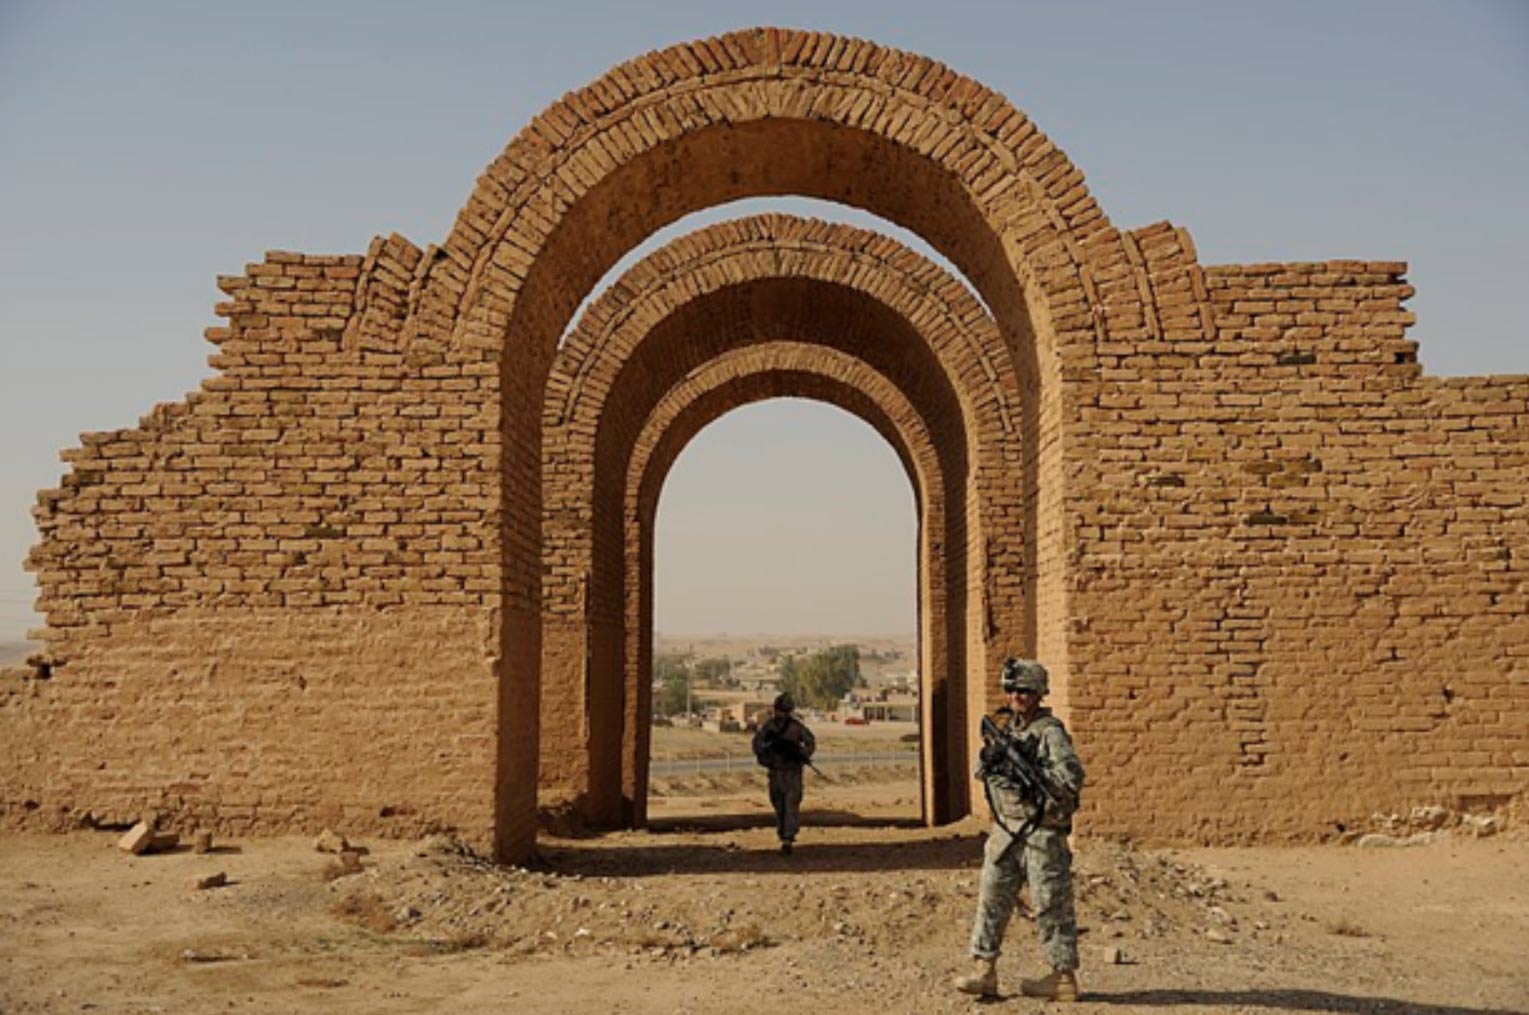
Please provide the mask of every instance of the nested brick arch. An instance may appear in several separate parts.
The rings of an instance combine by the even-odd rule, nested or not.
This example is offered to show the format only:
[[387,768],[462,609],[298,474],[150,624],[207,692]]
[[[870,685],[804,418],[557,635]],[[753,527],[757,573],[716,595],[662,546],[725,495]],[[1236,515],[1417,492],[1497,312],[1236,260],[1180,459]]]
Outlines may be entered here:
[[540,667],[539,428],[545,381],[559,338],[601,274],[654,230],[693,211],[743,197],[797,193],[863,208],[915,231],[950,259],[981,292],[995,319],[1025,393],[1021,428],[1028,432],[1021,504],[1034,568],[1047,599],[1035,637],[1065,689],[1067,675],[1062,445],[1065,408],[1060,380],[1072,363],[1083,370],[1108,330],[1138,326],[1145,305],[1123,243],[1064,154],[1005,98],[931,60],[859,40],[783,29],[754,29],[672,47],[623,64],[539,115],[484,172],[444,244],[424,259],[410,288],[405,334],[423,355],[497,356],[500,365],[499,526],[503,589],[498,609],[500,702],[496,795],[501,855],[524,853],[535,789],[522,774],[534,764],[534,717]]
[[[948,537],[947,515],[962,505],[949,503],[940,450],[925,419],[891,380],[852,356],[817,345],[785,341],[765,343],[724,354],[672,387],[652,410],[632,450],[627,471],[623,511],[625,538],[625,688],[627,704],[622,737],[622,792],[639,824],[645,819],[648,781],[653,629],[655,521],[662,488],[675,461],[695,436],[719,418],[745,405],[776,398],[810,399],[838,407],[872,426],[894,450],[910,483],[917,520],[918,655],[920,676],[947,675],[948,641],[963,634],[943,592],[947,578],[941,546]],[[952,780],[948,767],[965,772],[961,730],[936,728],[943,711],[933,706],[937,698],[955,693],[955,689],[930,683],[921,688],[922,730],[920,777],[923,817],[931,822],[960,808],[966,801],[949,799],[965,780]]]
[[953,506],[933,534],[923,573],[937,576],[939,623],[926,662],[929,731],[941,745],[929,762],[928,814],[939,819],[965,812],[965,672],[984,670],[987,654],[1023,650],[1034,641],[1034,567],[1019,535],[1025,531],[1022,409],[1014,366],[993,322],[969,291],[945,271],[888,237],[841,225],[772,214],[729,222],[682,237],[641,261],[591,307],[555,358],[543,414],[544,556],[542,787],[582,802],[592,821],[630,821],[636,810],[630,778],[618,778],[614,751],[621,713],[631,709],[630,685],[622,682],[623,622],[628,603],[648,590],[624,583],[622,478],[640,430],[666,392],[719,356],[763,342],[798,339],[856,358],[891,381],[925,419],[944,459],[940,497]]

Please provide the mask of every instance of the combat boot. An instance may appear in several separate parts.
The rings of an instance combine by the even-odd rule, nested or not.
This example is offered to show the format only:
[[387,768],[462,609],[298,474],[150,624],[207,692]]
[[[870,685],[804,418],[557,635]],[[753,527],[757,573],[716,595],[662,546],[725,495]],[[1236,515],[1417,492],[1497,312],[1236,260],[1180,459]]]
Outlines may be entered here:
[[996,958],[975,958],[975,974],[957,977],[954,982],[955,987],[959,992],[986,997],[997,996],[998,992],[996,969]]
[[1074,970],[1055,969],[1048,975],[1038,979],[1022,979],[1020,985],[1021,994],[1028,997],[1033,997],[1065,1002],[1076,1002],[1079,998],[1079,988]]

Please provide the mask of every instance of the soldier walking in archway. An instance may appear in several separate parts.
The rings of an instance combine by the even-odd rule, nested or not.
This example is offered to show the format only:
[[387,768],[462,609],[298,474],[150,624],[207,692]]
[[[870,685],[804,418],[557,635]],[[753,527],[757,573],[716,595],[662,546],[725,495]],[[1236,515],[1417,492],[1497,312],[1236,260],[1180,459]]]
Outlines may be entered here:
[[774,700],[772,717],[761,724],[754,737],[752,747],[759,764],[768,769],[769,798],[776,815],[776,826],[782,854],[790,854],[800,826],[800,809],[803,793],[803,768],[810,764],[815,748],[815,737],[807,726],[793,715],[795,704],[790,694],[782,693]]

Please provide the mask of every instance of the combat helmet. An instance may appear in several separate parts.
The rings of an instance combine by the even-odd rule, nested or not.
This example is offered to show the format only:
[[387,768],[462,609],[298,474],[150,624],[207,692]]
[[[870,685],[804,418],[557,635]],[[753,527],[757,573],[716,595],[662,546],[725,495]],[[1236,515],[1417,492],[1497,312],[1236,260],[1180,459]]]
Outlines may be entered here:
[[775,710],[780,712],[789,713],[795,710],[795,703],[793,698],[790,693],[782,692],[774,699],[773,706]]
[[1049,688],[1048,674],[1046,668],[1037,660],[1009,657],[1004,660],[1001,677],[1002,689],[1007,693],[1020,690],[1030,690],[1042,695],[1048,694]]

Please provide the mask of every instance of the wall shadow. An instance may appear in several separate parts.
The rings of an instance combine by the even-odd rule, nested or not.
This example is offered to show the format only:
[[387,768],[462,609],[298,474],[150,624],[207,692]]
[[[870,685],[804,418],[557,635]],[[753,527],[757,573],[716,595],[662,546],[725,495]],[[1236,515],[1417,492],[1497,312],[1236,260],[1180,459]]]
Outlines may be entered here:
[[[880,872],[888,870],[974,870],[981,866],[983,834],[953,834],[947,838],[920,841],[812,842],[811,825],[797,841],[793,855],[781,856],[773,842],[750,849],[735,842],[727,832],[773,825],[767,814],[763,820],[742,822],[701,833],[715,841],[654,842],[665,834],[695,830],[696,824],[688,818],[669,833],[660,832],[639,843],[628,842],[629,835],[613,835],[593,839],[538,842],[533,868],[583,876],[639,877],[683,873],[831,873]],[[873,823],[888,828],[888,821]]]
[[[695,831],[710,832],[725,832],[773,826],[775,822],[773,815],[767,812],[721,813],[649,819],[647,831],[657,834]],[[913,829],[926,827],[917,814],[900,817],[872,817],[845,810],[826,808],[803,808],[801,822],[803,827],[845,827]]]
[[1265,1008],[1275,1011],[1353,1013],[1357,1015],[1524,1015],[1521,1010],[1440,1005],[1387,998],[1347,995],[1304,989],[1261,988],[1255,989],[1224,991],[1199,989],[1165,989],[1108,993],[1085,991],[1082,1001],[1128,1007],[1165,1007],[1196,1005],[1226,1009]]

